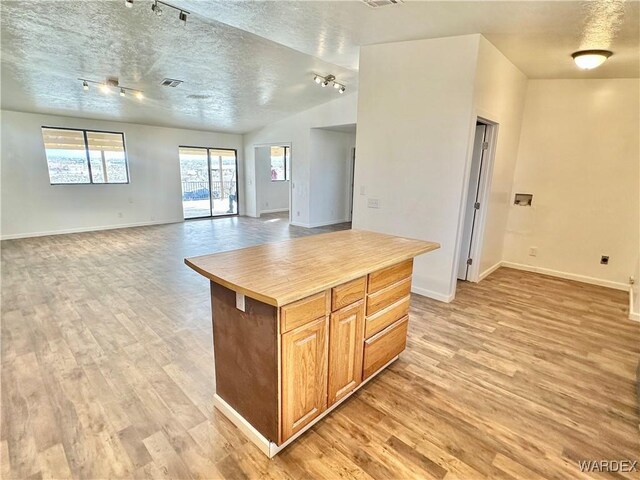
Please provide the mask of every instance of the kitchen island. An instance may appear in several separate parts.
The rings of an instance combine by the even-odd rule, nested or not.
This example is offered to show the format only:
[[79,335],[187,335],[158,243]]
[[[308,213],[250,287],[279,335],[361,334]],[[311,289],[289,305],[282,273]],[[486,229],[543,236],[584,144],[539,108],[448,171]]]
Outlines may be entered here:
[[267,455],[271,458],[395,360],[406,346],[413,257],[440,248],[436,243],[365,231],[346,230],[185,259],[187,265],[210,280],[216,383],[215,406],[246,434]]

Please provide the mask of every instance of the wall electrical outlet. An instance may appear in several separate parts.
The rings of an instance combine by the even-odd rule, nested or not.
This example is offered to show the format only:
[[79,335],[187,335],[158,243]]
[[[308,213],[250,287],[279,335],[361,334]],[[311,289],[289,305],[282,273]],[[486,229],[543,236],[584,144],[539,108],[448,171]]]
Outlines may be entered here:
[[377,209],[380,208],[380,204],[379,199],[371,198],[369,198],[367,204],[368,208],[373,208]]
[[603,255],[601,257],[600,264],[607,265],[608,265],[609,261],[609,256]]
[[529,256],[537,257],[537,247],[530,247],[529,250]]

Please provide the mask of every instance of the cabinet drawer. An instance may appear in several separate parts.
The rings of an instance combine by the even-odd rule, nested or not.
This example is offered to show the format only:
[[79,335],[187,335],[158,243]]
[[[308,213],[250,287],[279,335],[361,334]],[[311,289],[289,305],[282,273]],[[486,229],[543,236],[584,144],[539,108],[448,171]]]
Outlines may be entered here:
[[328,308],[328,292],[322,292],[281,307],[281,333],[285,333],[306,323],[328,315],[327,306]]
[[408,315],[410,303],[410,296],[406,296],[373,315],[366,318],[365,329],[365,338],[369,338],[403,317]]
[[362,277],[333,288],[331,294],[332,312],[363,299],[365,295],[366,283],[366,277]]
[[382,367],[405,349],[406,345],[408,322],[408,316],[405,317],[388,327],[371,338],[365,341],[364,351],[363,374],[363,379],[367,378]]
[[366,316],[370,316],[380,311],[396,302],[402,298],[410,294],[411,284],[411,277],[409,277],[367,296]]
[[372,273],[368,275],[368,293],[373,293],[382,289],[403,279],[411,276],[412,272],[413,259],[405,261],[392,266]]

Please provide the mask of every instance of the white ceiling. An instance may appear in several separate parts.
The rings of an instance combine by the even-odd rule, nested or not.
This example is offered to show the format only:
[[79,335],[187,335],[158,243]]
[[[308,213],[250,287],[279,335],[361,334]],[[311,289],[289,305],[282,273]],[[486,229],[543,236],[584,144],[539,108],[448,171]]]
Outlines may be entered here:
[[[167,10],[161,19],[151,13],[151,0],[135,0],[133,9],[124,8],[124,1],[2,1],[2,108],[218,131],[245,132],[339,96],[333,89],[322,89],[312,82],[312,73],[333,74],[352,92],[357,88],[358,51],[361,45],[474,33],[482,33],[530,78],[602,78],[639,76],[639,2],[619,0],[581,1],[519,1],[501,2],[479,1],[408,1],[403,4],[372,9],[359,1],[228,1],[174,0],[174,4],[193,12],[185,26],[178,21],[176,12]],[[101,80],[110,76],[118,77],[123,85],[145,90],[145,101],[81,91],[77,76]],[[569,54],[583,48],[609,48],[615,53],[600,69],[589,72],[577,70]],[[186,83],[174,89],[158,86],[163,77],[183,79]]]

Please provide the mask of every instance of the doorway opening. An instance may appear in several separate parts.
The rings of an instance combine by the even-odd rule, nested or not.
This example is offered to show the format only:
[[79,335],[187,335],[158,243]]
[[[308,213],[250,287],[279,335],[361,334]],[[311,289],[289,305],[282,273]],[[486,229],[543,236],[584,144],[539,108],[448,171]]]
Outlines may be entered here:
[[476,123],[467,194],[464,212],[462,234],[459,255],[457,276],[458,280],[477,282],[479,277],[479,268],[478,261],[480,254],[486,216],[487,194],[490,187],[490,177],[495,147],[497,128],[496,124],[486,120],[478,118]]
[[217,216],[223,216],[238,215],[239,207],[238,203],[237,162],[237,151],[232,149],[225,149],[202,147],[180,146],[179,153],[182,193],[183,213],[185,219],[207,218]]
[[291,192],[292,185],[291,180],[292,149],[290,143],[255,145],[255,176],[256,198],[256,217],[267,215],[276,219],[285,219],[290,222]]

